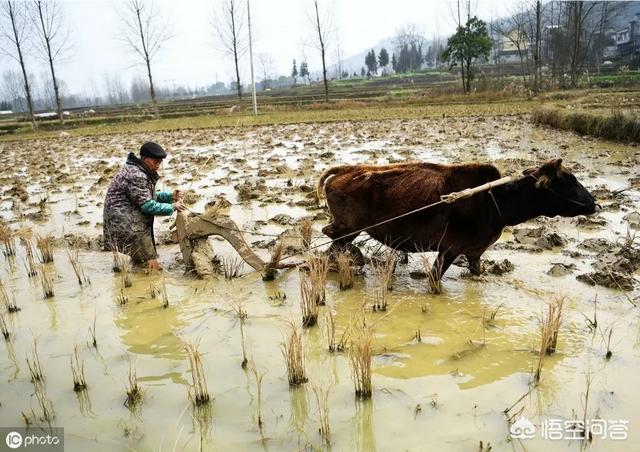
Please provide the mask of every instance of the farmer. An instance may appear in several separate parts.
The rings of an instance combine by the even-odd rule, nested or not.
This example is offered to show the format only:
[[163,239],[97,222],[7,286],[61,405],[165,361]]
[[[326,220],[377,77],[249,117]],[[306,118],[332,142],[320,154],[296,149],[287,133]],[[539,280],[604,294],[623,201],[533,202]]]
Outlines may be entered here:
[[155,187],[159,177],[157,172],[167,154],[161,146],[153,142],[146,142],[140,149],[140,159],[133,153],[129,153],[126,163],[110,184],[105,199],[103,213],[103,236],[105,249],[129,254],[134,264],[147,264],[151,270],[161,270],[155,245],[153,225],[155,216],[168,216],[177,210],[181,212],[184,208],[182,202],[182,193],[178,190],[172,192],[156,192]]

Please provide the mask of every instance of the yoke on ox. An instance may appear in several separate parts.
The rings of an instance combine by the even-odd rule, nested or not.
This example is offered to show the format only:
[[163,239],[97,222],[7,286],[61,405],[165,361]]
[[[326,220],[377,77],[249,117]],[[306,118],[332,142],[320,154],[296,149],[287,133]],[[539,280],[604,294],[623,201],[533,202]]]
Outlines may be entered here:
[[432,281],[439,281],[458,255],[466,255],[470,272],[477,275],[481,272],[480,258],[487,248],[498,240],[504,227],[516,225],[539,216],[558,216],[568,217],[593,214],[596,210],[595,199],[562,164],[562,159],[554,159],[537,168],[523,170],[523,177],[511,182],[450,204],[443,203],[384,224],[378,225],[382,221],[397,217],[441,200],[441,196],[481,185],[501,178],[500,172],[494,166],[485,164],[469,164],[447,165],[424,163],[413,163],[378,166],[360,165],[347,165],[330,168],[323,173],[318,182],[318,198],[325,194],[333,222],[323,228],[323,232],[334,240],[329,251],[349,250],[360,264],[364,263],[361,251],[351,243],[363,229],[373,238],[398,251],[411,252],[438,251],[432,270]]

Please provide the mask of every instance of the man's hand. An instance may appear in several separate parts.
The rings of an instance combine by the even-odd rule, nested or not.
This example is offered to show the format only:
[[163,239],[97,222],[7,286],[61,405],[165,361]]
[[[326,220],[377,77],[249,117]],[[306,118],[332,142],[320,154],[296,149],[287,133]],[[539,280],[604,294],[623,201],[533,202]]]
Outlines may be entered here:
[[152,259],[148,261],[149,270],[152,271],[162,271],[162,267],[158,260],[159,259]]
[[178,201],[173,204],[175,210],[179,212],[182,212],[186,210],[184,205],[182,201]]
[[181,190],[177,189],[173,191],[173,201],[175,202],[179,202],[183,200],[184,194]]

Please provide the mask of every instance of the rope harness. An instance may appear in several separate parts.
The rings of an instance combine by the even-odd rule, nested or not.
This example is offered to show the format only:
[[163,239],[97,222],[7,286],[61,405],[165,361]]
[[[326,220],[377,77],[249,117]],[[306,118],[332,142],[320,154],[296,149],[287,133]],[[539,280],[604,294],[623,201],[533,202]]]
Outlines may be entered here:
[[[579,206],[585,206],[589,204],[577,201],[566,196],[547,186],[540,187],[550,192],[555,195],[564,200],[575,204]],[[532,174],[527,175],[531,177],[537,182],[535,183],[539,182],[539,178],[538,178]]]
[[[368,230],[397,220],[431,208],[441,204],[451,204],[463,199],[468,198],[480,192],[489,191],[498,212],[502,215],[496,201],[491,192],[492,188],[506,184],[512,181],[512,177],[507,176],[472,188],[468,188],[461,191],[449,193],[441,196],[439,201],[417,208],[407,212],[381,221],[322,243],[309,247],[307,251],[319,248],[358,234]],[[206,222],[221,228],[249,235],[273,237],[280,237],[282,234],[274,234],[262,233],[223,226],[204,216],[185,207],[185,210],[193,214]],[[282,260],[295,256],[299,253],[295,253],[284,257],[280,260]]]

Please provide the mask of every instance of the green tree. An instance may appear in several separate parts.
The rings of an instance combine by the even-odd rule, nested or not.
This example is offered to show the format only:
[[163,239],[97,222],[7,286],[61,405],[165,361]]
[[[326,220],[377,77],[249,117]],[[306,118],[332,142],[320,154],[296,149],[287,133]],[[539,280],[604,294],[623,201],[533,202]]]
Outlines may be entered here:
[[291,76],[294,80],[294,85],[296,85],[297,81],[298,71],[296,61],[297,60],[293,59],[293,65],[292,69]]
[[473,61],[479,59],[487,59],[490,53],[491,47],[491,40],[487,31],[486,23],[474,16],[468,20],[464,27],[459,26],[455,34],[448,39],[446,47],[442,55],[443,60],[449,62],[450,68],[452,68],[459,63],[462,65],[462,71],[463,89],[465,93],[469,92],[474,73]]
[[391,62],[392,68],[394,72],[398,72],[398,61],[395,53],[393,53],[392,56]]
[[389,56],[388,51],[384,48],[382,48],[379,53],[378,58],[378,63],[380,67],[381,67],[383,71],[383,76],[386,73],[385,68],[388,66],[389,62]]
[[366,54],[365,60],[365,64],[368,70],[368,72],[372,74],[377,72],[377,61],[375,53],[373,49],[371,51]]
[[308,65],[306,61],[303,61],[300,66],[300,76],[303,78],[305,78],[305,76],[310,84],[310,74],[308,69]]

